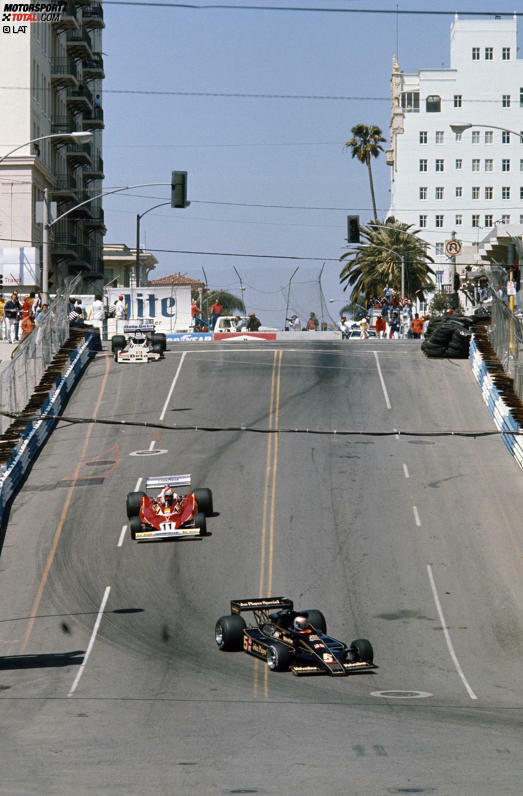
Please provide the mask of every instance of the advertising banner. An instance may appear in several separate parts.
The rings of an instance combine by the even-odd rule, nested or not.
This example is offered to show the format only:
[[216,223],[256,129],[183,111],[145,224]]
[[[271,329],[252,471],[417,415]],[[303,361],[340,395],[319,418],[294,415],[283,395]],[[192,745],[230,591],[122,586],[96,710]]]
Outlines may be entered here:
[[167,334],[167,339],[176,342],[213,342],[213,333],[188,333],[181,333]]
[[228,332],[230,333],[223,332],[221,333],[214,333],[214,341],[245,341],[247,342],[252,341],[275,341],[277,338],[276,332],[244,332],[236,333]]
[[190,287],[158,286],[148,286],[139,288],[110,288],[106,290],[108,309],[112,308],[121,295],[126,307],[126,320],[149,320],[153,322],[156,331],[168,335],[178,332],[188,332],[191,324],[191,294]]
[[16,288],[20,286],[37,286],[40,282],[40,276],[39,253],[35,247],[4,247],[0,249],[0,273],[3,277],[3,289],[6,293],[11,288]]

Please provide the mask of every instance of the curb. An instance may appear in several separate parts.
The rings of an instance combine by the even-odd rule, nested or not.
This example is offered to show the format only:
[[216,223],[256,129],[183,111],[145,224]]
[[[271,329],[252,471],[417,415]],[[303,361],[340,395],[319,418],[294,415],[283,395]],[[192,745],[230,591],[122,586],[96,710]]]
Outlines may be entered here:
[[23,481],[37,455],[59,420],[59,416],[86,365],[98,346],[98,335],[88,334],[84,339],[70,355],[68,364],[62,375],[57,378],[56,384],[40,408],[39,413],[21,432],[19,442],[13,447],[12,452],[5,466],[0,473],[0,526],[2,522],[5,508]]
[[470,344],[470,352],[469,359],[473,373],[480,387],[483,398],[498,430],[510,432],[518,432],[519,436],[513,433],[509,434],[501,434],[504,443],[520,468],[523,469],[523,432],[508,406],[504,402],[502,394],[494,384],[481,354],[473,337]]

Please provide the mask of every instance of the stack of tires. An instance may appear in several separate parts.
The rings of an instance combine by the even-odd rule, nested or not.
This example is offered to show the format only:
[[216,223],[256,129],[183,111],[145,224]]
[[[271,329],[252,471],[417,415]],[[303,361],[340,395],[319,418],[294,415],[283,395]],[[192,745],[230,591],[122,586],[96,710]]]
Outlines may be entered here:
[[468,358],[471,335],[471,330],[474,320],[468,317],[455,315],[430,320],[421,349],[428,357],[437,358],[459,358],[464,359]]

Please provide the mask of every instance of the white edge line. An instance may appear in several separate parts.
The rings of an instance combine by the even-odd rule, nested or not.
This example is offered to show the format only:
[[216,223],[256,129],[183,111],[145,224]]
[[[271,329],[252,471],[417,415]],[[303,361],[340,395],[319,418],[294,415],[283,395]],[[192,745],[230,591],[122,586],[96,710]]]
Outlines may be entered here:
[[462,681],[471,699],[476,700],[478,698],[470,686],[464,674],[454,649],[447,627],[445,618],[443,614],[439,598],[434,579],[431,565],[427,564],[427,571],[434,599],[445,637],[448,649],[456,670]]
[[417,526],[421,526],[421,523],[417,506],[413,506],[413,512],[415,521]]
[[138,491],[142,482],[143,478],[141,477],[139,477],[136,483],[134,491]]
[[121,531],[119,539],[117,546],[120,547],[124,544],[123,543],[127,529],[128,525],[123,525]]
[[72,686],[68,694],[68,698],[72,696],[77,687],[82,675],[95,642],[96,637],[110,592],[110,586],[107,586],[104,593],[101,605],[100,606],[86,653],[85,653],[83,661],[78,671]]
[[386,403],[387,408],[391,410],[391,406],[388,394],[382,373],[378,357],[378,352],[374,350],[374,355],[379,376],[382,388]]
[[170,400],[173,392],[183,364],[184,359],[188,351],[184,351],[181,356],[181,358],[170,388],[169,393],[166,400],[164,405],[159,419],[163,420]]
[[403,468],[405,476],[406,479],[410,478],[409,472],[406,464],[404,462],[403,467]]

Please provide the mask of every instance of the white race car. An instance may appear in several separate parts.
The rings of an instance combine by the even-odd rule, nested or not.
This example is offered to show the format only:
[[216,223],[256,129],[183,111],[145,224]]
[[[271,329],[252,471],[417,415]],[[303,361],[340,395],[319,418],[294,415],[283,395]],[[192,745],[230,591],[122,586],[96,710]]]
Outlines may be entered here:
[[154,332],[154,325],[150,323],[129,323],[124,326],[124,335],[114,335],[111,339],[111,347],[115,361],[119,363],[156,361],[162,358],[166,349],[166,339],[165,334]]

